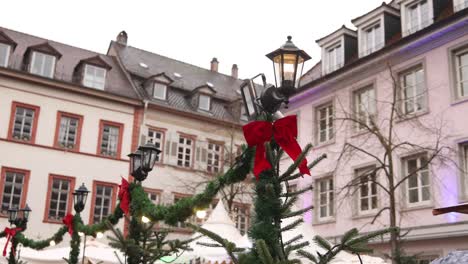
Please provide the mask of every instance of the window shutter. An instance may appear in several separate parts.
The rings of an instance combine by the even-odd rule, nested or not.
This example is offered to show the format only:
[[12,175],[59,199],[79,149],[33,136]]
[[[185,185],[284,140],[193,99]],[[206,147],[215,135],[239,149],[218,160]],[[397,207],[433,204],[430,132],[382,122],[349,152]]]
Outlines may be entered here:
[[168,140],[166,140],[165,149],[165,153],[166,155],[170,155],[170,150],[171,142],[168,138]]
[[177,149],[178,145],[177,142],[172,142],[171,149],[171,155],[173,156],[177,156]]
[[203,148],[201,154],[202,154],[201,157],[201,161],[203,162],[207,162],[207,149],[205,148]]
[[140,138],[140,145],[142,145],[146,144],[147,138],[145,134],[142,134]]
[[201,157],[201,148],[198,146],[196,149],[196,156],[195,158],[196,162],[199,162]]

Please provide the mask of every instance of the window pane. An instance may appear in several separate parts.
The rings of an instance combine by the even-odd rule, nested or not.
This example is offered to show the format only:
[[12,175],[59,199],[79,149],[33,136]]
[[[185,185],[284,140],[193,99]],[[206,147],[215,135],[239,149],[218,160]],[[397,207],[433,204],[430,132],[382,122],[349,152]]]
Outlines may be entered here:
[[112,204],[112,196],[113,188],[109,186],[99,185],[98,185],[96,189],[95,198],[96,196],[95,202],[95,206],[94,215],[93,219],[94,223],[100,222],[111,213],[111,209],[110,205]]
[[199,99],[199,108],[203,110],[209,111],[210,109],[210,103],[211,97],[203,94],[200,94]]
[[25,175],[23,173],[15,172],[11,172],[7,171],[5,177],[3,192],[1,211],[1,213],[5,214],[9,208],[20,208],[20,205],[23,187]]
[[88,65],[85,65],[85,69],[83,79],[83,85],[89,87],[103,90],[105,85],[105,81],[106,71],[104,68],[86,64]]
[[117,157],[117,154],[120,129],[117,127],[109,125],[104,125],[103,128],[101,143],[101,154],[104,155],[113,157]]
[[192,157],[191,153],[192,148],[191,144],[193,140],[180,136],[179,140],[177,158],[178,156],[178,158],[177,162],[178,166],[187,167],[191,167]]
[[60,124],[58,142],[58,146],[65,148],[74,148],[76,143],[77,132],[79,121],[77,118],[74,118],[65,116],[61,116],[60,119]]
[[38,52],[33,52],[32,56],[32,60],[30,68],[30,72],[38,75],[51,78],[53,75],[55,68],[55,58],[54,56]]
[[167,86],[163,84],[158,83],[154,83],[153,97],[158,99],[165,100],[166,98],[166,94]]
[[29,141],[32,139],[33,124],[35,112],[35,110],[21,107],[16,107],[15,117],[13,129],[12,134],[13,138],[20,140]]
[[8,64],[9,57],[10,51],[10,45],[4,44],[5,43],[0,43],[0,67],[6,67]]
[[64,179],[54,178],[52,181],[51,198],[49,207],[48,218],[51,220],[59,220],[64,217],[67,210],[67,204],[68,206],[70,187],[69,180]]

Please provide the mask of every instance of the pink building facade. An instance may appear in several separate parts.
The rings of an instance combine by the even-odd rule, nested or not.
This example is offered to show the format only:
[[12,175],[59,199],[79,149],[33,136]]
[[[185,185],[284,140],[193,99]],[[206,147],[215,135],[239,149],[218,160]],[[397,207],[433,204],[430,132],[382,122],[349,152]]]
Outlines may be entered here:
[[[396,189],[396,203],[397,225],[401,227],[401,233],[407,233],[402,244],[406,254],[419,254],[422,263],[456,250],[468,250],[468,217],[460,214],[432,215],[432,209],[462,203],[468,201],[468,124],[465,120],[468,112],[468,15],[466,1],[395,1],[385,4],[352,21],[358,30],[352,30],[344,27],[317,41],[322,50],[322,60],[302,77],[301,88],[291,100],[287,114],[298,114],[299,140],[301,145],[313,143],[314,147],[308,157],[310,161],[324,153],[329,156],[312,171],[312,177],[305,177],[293,184],[299,187],[314,185],[314,190],[303,195],[302,203],[304,207],[313,204],[316,209],[305,215],[305,221],[312,224],[317,233],[335,242],[349,229],[356,227],[363,233],[384,228],[389,225],[389,198],[382,187],[389,186],[383,171],[372,169],[380,166],[378,160],[387,159],[377,137],[363,127],[376,127],[383,132],[393,131],[395,150],[392,155],[395,180],[405,179]],[[388,237],[382,237],[371,242],[376,254],[388,252],[389,248]],[[352,153],[345,151],[350,145],[355,149]],[[390,121],[393,108],[396,116]],[[408,147],[398,148],[406,143]],[[411,174],[417,167],[417,173]]]

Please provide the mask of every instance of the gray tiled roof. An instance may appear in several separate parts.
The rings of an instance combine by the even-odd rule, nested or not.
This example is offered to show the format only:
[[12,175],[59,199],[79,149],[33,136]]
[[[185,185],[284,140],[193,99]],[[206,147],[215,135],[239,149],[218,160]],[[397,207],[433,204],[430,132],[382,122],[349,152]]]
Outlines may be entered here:
[[[147,78],[155,74],[164,73],[175,81],[170,85],[185,90],[190,91],[209,82],[213,84],[213,88],[216,92],[216,97],[227,100],[232,100],[239,97],[236,91],[239,90],[242,80],[231,77],[231,76],[216,72],[183,62],[150,52],[129,46],[123,46],[115,42],[110,43],[119,50],[120,57],[126,69],[133,74],[143,78]],[[140,62],[149,65],[147,69],[140,66]],[[177,78],[173,73],[179,73],[183,77]]]
[[[242,80],[234,78],[230,76],[216,72],[173,59],[150,52],[129,46],[125,46],[115,42],[111,42],[111,47],[115,49],[118,53],[121,61],[125,68],[132,75],[135,85],[141,89],[142,91],[152,103],[167,107],[211,117],[227,121],[236,122],[240,121],[236,114],[230,112],[228,105],[234,101],[238,100],[242,97],[238,94]],[[142,84],[145,79],[160,73],[164,73],[173,80],[168,91],[168,97],[167,101],[162,101],[151,98],[143,88]],[[211,83],[216,92],[213,96],[212,103],[212,109],[209,113],[202,111],[197,111],[197,107],[191,104],[191,93],[195,89],[208,83]],[[181,74],[180,78],[174,75],[174,73]],[[141,66],[140,63],[147,65],[147,68]]]
[[[10,57],[8,68],[19,70],[23,70],[23,62],[25,53],[29,47],[46,43],[46,42],[62,55],[56,62],[56,69],[54,79],[61,81],[68,82],[81,85],[74,75],[75,67],[83,60],[98,56],[112,68],[107,71],[104,91],[116,95],[134,99],[139,99],[139,97],[126,77],[122,69],[118,64],[115,57],[110,56],[91,51],[86,50],[61,43],[30,35],[1,27],[0,28],[1,31],[18,44]],[[86,89],[94,89],[92,88],[83,88]]]

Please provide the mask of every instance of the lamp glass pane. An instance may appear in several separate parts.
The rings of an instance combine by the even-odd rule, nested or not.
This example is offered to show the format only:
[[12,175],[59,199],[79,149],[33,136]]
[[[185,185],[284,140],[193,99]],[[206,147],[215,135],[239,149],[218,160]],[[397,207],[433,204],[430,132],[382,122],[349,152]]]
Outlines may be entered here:
[[246,85],[242,87],[242,91],[243,97],[245,102],[244,102],[246,106],[248,111],[248,115],[251,116],[255,113],[255,110],[252,96],[250,93],[249,87],[250,86]]

